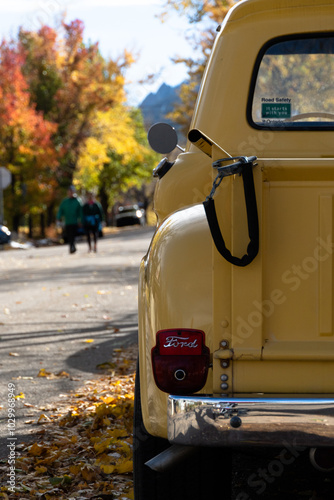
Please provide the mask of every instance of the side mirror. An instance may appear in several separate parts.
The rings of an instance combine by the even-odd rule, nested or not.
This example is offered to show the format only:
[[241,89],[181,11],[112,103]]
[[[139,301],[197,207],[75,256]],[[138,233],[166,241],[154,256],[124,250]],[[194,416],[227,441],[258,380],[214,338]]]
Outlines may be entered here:
[[178,139],[177,134],[175,130],[170,124],[164,123],[159,122],[151,126],[148,132],[148,141],[152,149],[158,153],[163,154],[167,154],[173,151],[177,147],[183,151],[182,147],[178,146]]

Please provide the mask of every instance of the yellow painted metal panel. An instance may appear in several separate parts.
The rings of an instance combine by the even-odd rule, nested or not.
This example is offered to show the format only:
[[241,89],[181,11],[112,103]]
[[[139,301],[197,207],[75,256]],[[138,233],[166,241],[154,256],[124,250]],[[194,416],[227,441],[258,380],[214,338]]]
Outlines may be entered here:
[[[263,360],[286,361],[312,361],[333,360],[334,354],[334,347],[329,338],[327,342],[316,340],[314,342],[294,341],[266,342],[262,357]],[[236,358],[238,357],[238,353],[236,353]]]
[[[319,292],[318,296],[319,318],[319,335],[324,336],[333,335],[333,256],[327,252],[323,255],[317,254],[319,265]],[[324,241],[333,241],[333,195],[324,194],[319,196],[319,237]]]
[[258,361],[233,362],[233,376],[237,390],[235,393],[300,394],[304,393],[313,394],[330,394],[334,393],[334,379],[333,375],[334,365],[333,361]]
[[[212,244],[202,204],[175,212],[163,222],[154,235],[148,254],[141,263],[140,274],[139,315],[139,346],[141,390],[143,417],[146,429],[153,435],[166,437],[166,419],[167,395],[158,389],[154,381],[151,363],[151,352],[156,343],[156,334],[159,330],[173,328],[194,328],[204,331],[206,344],[212,353],[214,349],[212,331],[212,263],[211,258]],[[212,389],[212,374],[210,370],[206,386],[200,392],[209,393]]]
[[[317,159],[304,161],[291,158],[283,161],[259,160],[254,172],[260,227],[260,252],[254,261],[245,268],[228,265],[216,250],[213,255],[214,269],[214,313],[216,346],[224,338],[220,323],[225,319],[226,313],[222,306],[230,295],[231,324],[228,338],[232,356],[228,356],[226,351],[216,351],[214,355],[214,391],[219,391],[221,374],[225,373],[218,360],[232,358],[229,368],[234,374],[226,391],[244,392],[239,385],[240,380],[235,374],[244,361],[252,361],[261,374],[263,369],[257,360],[273,361],[273,371],[279,362],[284,364],[287,378],[294,377],[293,364],[286,361],[313,361],[334,359],[333,326],[333,246],[332,241],[333,225],[334,163]],[[221,217],[220,221],[235,254],[241,256],[247,247],[248,237],[244,198],[241,177],[234,176],[224,188],[216,192],[216,203]],[[278,383],[270,376],[266,383],[266,391],[275,392]],[[309,377],[300,378],[298,387],[303,393],[308,391]],[[226,202],[231,204],[231,211],[226,211]],[[224,277],[231,273],[230,284]],[[314,181],[314,171],[321,180]],[[327,373],[328,365],[323,365],[323,370]]]

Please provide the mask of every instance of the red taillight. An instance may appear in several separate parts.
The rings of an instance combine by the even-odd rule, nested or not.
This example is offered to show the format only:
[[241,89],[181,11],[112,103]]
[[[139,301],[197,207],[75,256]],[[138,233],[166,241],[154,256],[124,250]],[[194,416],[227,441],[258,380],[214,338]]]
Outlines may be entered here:
[[210,361],[210,354],[209,350],[205,345],[205,333],[199,330],[187,329],[171,329],[159,331],[156,336],[156,345],[152,350],[152,363],[155,382],[159,389],[165,392],[178,395],[190,394],[198,391],[205,385]]

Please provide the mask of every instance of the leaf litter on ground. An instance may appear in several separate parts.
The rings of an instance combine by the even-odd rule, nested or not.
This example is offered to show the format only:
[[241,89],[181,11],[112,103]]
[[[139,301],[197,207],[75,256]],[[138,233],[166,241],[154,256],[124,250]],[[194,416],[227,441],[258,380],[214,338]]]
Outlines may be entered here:
[[105,369],[102,375],[87,381],[81,390],[63,396],[62,401],[57,403],[49,415],[42,413],[38,420],[28,421],[39,426],[34,435],[33,442],[17,446],[17,454],[15,462],[15,492],[11,492],[7,487],[8,473],[7,461],[0,464],[0,476],[1,482],[0,499],[9,500],[13,499],[52,500],[84,500],[88,499],[121,500],[133,499],[132,426],[133,418],[135,369],[137,357],[137,345],[124,349],[115,349],[113,359],[105,363]]

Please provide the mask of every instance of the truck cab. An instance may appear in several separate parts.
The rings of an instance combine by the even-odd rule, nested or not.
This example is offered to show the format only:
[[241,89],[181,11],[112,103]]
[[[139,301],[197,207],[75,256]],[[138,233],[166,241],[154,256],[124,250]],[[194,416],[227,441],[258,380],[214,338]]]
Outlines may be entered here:
[[[139,293],[139,363],[136,384],[134,447],[136,500],[179,498],[172,486],[178,472],[189,464],[201,485],[188,495],[193,499],[208,498],[208,471],[225,471],[225,492],[221,498],[231,498],[228,487],[231,450],[240,447],[279,447],[288,441],[308,449],[313,457],[324,452],[330,456],[334,468],[334,327],[333,304],[334,282],[333,256],[334,178],[334,3],[330,0],[245,0],[236,4],[228,13],[217,36],[199,91],[186,147],[172,164],[164,160],[157,171],[158,178],[154,201],[158,223],[148,251],[141,263]],[[173,481],[163,481],[162,475],[171,465]],[[196,471],[192,453],[200,451]],[[183,490],[180,498],[189,498]],[[190,491],[190,480],[185,491]]]

